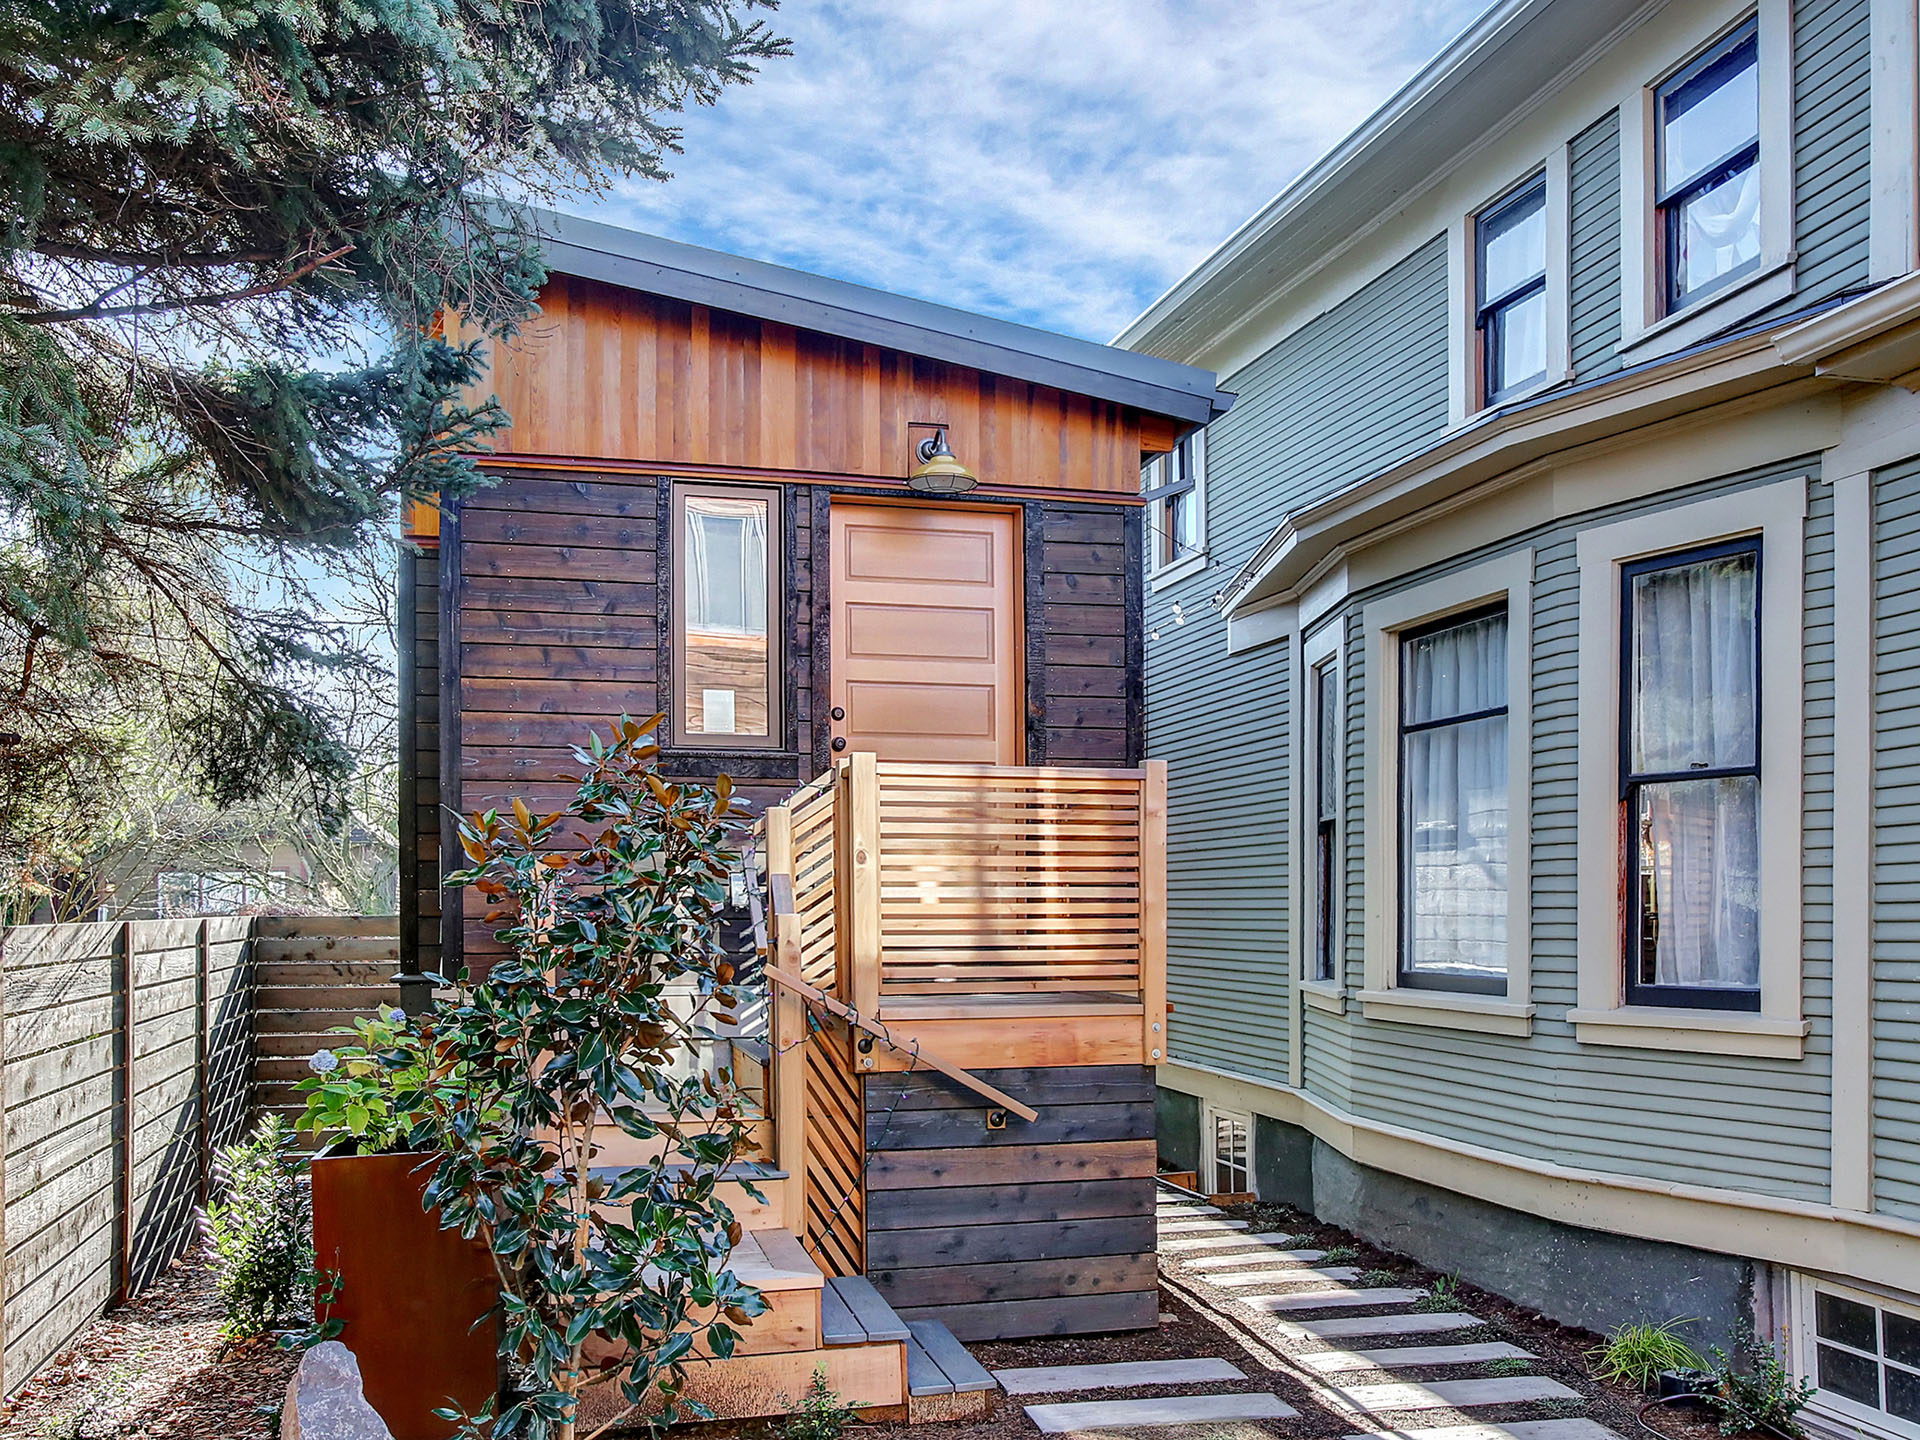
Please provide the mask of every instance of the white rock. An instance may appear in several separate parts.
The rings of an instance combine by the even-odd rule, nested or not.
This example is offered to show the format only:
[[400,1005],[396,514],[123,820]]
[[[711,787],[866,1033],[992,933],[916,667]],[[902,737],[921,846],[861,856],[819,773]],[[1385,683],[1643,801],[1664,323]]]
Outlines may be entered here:
[[341,1341],[323,1341],[305,1352],[287,1390],[281,1424],[281,1440],[393,1440],[390,1430],[364,1396],[361,1372],[355,1355]]

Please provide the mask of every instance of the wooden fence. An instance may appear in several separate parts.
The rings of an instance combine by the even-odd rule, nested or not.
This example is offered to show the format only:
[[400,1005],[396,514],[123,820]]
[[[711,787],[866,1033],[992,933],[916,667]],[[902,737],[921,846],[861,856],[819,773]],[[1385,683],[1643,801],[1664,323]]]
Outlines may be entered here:
[[391,973],[396,917],[290,920],[217,918],[0,928],[0,1295],[5,1296],[0,1395],[17,1389],[109,1305],[139,1292],[191,1245],[216,1151],[244,1136],[257,1109],[256,1054],[263,1048],[295,1064],[309,1038],[398,993],[373,982]]
[[0,932],[5,1011],[0,1013],[0,1109],[4,1109],[4,1204],[0,1208],[0,1284],[4,1294],[4,1349],[0,1351],[0,1390],[21,1384],[107,1305],[149,1283],[191,1242],[213,1151],[241,1136],[249,1119],[251,918],[223,918],[20,927]]

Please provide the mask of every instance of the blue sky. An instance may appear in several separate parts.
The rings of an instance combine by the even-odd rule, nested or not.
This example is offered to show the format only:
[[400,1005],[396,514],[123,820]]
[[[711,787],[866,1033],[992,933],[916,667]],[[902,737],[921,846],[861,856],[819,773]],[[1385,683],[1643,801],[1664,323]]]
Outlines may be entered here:
[[772,19],[794,42],[794,57],[769,65],[757,81],[686,117],[686,150],[667,185],[637,183],[565,208],[594,218],[1105,341],[1396,89],[1482,9],[1484,0],[861,0],[790,0]]

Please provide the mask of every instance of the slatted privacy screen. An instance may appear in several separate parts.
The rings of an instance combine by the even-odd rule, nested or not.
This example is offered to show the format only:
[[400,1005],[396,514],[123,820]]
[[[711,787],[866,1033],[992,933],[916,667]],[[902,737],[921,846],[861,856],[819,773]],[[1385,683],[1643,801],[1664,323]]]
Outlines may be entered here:
[[1139,993],[1141,980],[1142,854],[1145,772],[1137,769],[1013,768],[881,762],[878,766],[882,996],[1072,991]]
[[791,836],[795,907],[801,923],[801,972],[804,979],[825,990],[837,993],[837,931],[836,836],[843,808],[838,801],[846,783],[844,770],[829,774],[791,808]]

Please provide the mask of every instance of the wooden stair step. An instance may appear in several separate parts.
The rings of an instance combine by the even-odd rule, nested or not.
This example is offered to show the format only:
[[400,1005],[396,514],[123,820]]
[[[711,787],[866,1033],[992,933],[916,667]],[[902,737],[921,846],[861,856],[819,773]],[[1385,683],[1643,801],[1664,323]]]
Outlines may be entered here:
[[921,1393],[913,1384],[913,1356],[917,1348],[940,1373],[944,1386],[924,1393],[962,1393],[993,1390],[996,1382],[942,1323],[923,1319],[908,1322],[909,1393]]
[[[909,1340],[910,1330],[871,1282],[863,1277],[835,1277],[827,1283],[827,1289],[846,1314],[845,1318],[858,1333],[858,1338],[841,1343],[877,1343]],[[826,1296],[823,1292],[823,1314],[826,1306]]]

